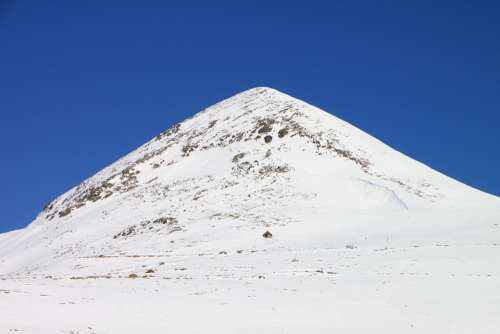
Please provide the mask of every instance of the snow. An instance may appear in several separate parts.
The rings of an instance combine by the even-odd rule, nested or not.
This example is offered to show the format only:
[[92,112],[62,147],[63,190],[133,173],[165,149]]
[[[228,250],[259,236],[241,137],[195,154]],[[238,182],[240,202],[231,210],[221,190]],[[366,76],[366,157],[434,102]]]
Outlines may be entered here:
[[[259,87],[241,93],[206,109],[160,135],[53,201],[27,228],[0,235],[0,332],[38,333],[256,333],[332,333],[383,333],[420,332],[431,333],[494,333],[500,326],[500,198],[470,188],[400,153],[353,126],[317,108],[271,88]],[[274,235],[268,239],[261,237],[266,230]]]

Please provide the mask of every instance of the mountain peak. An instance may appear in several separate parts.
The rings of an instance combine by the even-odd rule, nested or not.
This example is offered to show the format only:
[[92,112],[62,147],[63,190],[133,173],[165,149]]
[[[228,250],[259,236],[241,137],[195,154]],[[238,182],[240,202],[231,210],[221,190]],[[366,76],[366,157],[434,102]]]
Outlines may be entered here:
[[[421,314],[428,314],[429,288],[440,292],[437,311],[451,309],[456,305],[467,305],[460,314],[470,314],[470,305],[494,305],[489,309],[473,307],[479,319],[482,314],[497,314],[497,304],[485,302],[483,296],[456,296],[459,284],[485,287],[492,300],[498,290],[491,264],[497,262],[499,199],[463,185],[407,157],[353,126],[313,106],[271,88],[257,87],[228,98],[167,129],[140,147],[50,203],[28,228],[0,235],[0,290],[5,305],[18,305],[11,314],[23,314],[24,308],[34,310],[30,318],[37,318],[35,303],[42,305],[51,320],[46,332],[102,333],[127,332],[136,324],[147,325],[151,332],[173,332],[172,328],[181,328],[188,332],[207,332],[205,323],[203,328],[192,326],[193,315],[219,314],[225,320],[229,313],[242,330],[255,327],[255,305],[269,305],[268,310],[259,309],[259,331],[280,332],[289,327],[299,332],[310,331],[311,326],[331,318],[330,307],[318,315],[318,307],[295,323],[294,316],[303,314],[303,308],[289,309],[290,300],[315,300],[316,306],[336,304],[344,317],[355,319],[381,308],[380,319],[402,315],[397,332],[404,332],[415,319],[406,317],[408,299],[413,302],[409,307],[418,311],[414,296],[421,295]],[[121,321],[109,321],[110,305],[132,303],[140,308],[132,307],[125,318],[121,307],[115,315]],[[29,331],[25,317],[6,317],[12,331]],[[70,328],[56,318],[62,312],[78,315],[79,327]],[[351,292],[354,283],[364,289],[354,304]],[[366,332],[386,329],[386,320],[376,326],[366,325]],[[208,332],[221,332],[228,328],[223,321],[215,322],[221,326]],[[448,295],[442,295],[442,286],[450,286]],[[431,321],[428,332],[436,328],[436,323]],[[33,326],[33,333],[40,333],[40,326]],[[284,321],[276,324],[276,316]],[[95,317],[80,316],[95,313]]]
[[[255,111],[262,108],[261,112],[276,112],[279,106],[294,105],[303,109],[307,104],[303,101],[289,95],[276,89],[268,87],[255,87],[250,89],[243,91],[228,98],[206,109],[207,110],[214,110],[218,112],[230,111],[231,113],[245,112],[250,109]],[[230,106],[233,108],[228,108]]]
[[288,95],[274,88],[263,86],[260,86],[256,87],[250,88],[239,93],[233,96],[243,95],[252,96],[254,96],[260,94],[266,94],[267,96],[272,95],[279,95],[288,96]]
[[[219,182],[250,182],[255,186],[266,180],[287,183],[299,192],[309,191],[307,185],[297,185],[306,179],[322,182],[327,179],[336,184],[357,189],[349,196],[332,197],[332,205],[339,207],[379,207],[392,206],[405,209],[415,207],[451,203],[464,194],[476,198],[484,195],[442,175],[419,163],[406,157],[353,126],[309,104],[269,87],[256,87],[230,97],[173,126],[159,134],[152,140],[84,182],[47,206],[39,218],[45,220],[62,219],[86,207],[130,194],[148,192],[165,184],[183,179],[220,176]],[[360,197],[368,197],[362,205],[356,199]],[[370,195],[365,195],[368,187]]]
[[[313,197],[322,192],[331,199],[322,204],[345,208],[393,207],[403,209],[460,203],[475,204],[477,198],[488,197],[483,194],[458,183],[399,153],[372,137],[351,125],[315,107],[269,87],[256,87],[219,102],[188,119],[169,128],[147,143],[49,204],[41,214],[39,220],[65,219],[78,212],[84,212],[83,208],[138,194],[156,192],[151,201],[161,200],[163,186],[191,178],[198,180],[207,178],[215,180],[213,186],[234,182],[258,188],[271,181],[294,190],[280,194],[287,201],[298,193],[306,193]],[[332,187],[342,186],[352,191],[333,194],[324,189],[318,192],[303,183],[304,179],[321,184],[330,183]],[[211,193],[207,190],[203,196]]]
[[[237,230],[251,230],[258,227],[284,227],[313,217],[322,212],[328,215],[315,218],[321,220],[339,212],[366,211],[397,213],[440,208],[479,207],[498,204],[498,198],[484,194],[457,182],[405,156],[351,125],[311,105],[269,87],[256,87],[224,100],[167,129],[148,142],[48,204],[27,230],[34,234],[40,254],[66,247],[70,242],[75,256],[94,256],[96,251],[123,252],[145,246],[138,241],[147,237],[157,241],[191,231],[192,225],[206,224],[203,234],[224,220],[231,236]],[[35,262],[29,254],[22,267],[28,271]],[[72,237],[63,234],[66,230],[80,231]],[[85,235],[85,244],[81,244],[78,235]]]

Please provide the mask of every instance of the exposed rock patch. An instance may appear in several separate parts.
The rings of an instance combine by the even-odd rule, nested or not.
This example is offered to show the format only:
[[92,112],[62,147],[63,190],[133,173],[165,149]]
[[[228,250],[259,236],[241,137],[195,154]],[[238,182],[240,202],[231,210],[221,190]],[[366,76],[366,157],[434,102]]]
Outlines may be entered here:
[[133,237],[139,234],[142,234],[146,232],[164,232],[168,234],[172,233],[176,231],[181,231],[182,229],[179,225],[178,220],[173,217],[163,217],[153,220],[147,220],[140,223],[141,224],[132,225],[128,227],[114,236],[113,239],[126,238]]
[[176,124],[175,124],[171,127],[165,130],[158,135],[156,136],[156,140],[160,140],[166,137],[169,137],[179,132],[181,125],[182,124],[178,123]]

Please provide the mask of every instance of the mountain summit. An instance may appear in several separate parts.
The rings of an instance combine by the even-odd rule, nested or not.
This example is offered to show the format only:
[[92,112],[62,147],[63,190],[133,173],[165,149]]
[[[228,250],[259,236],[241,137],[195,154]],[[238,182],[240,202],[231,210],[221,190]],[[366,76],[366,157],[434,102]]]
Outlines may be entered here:
[[[207,188],[195,198],[213,198],[227,193],[249,195],[247,191],[236,185],[252,183],[262,188],[275,183],[292,185],[290,193],[285,193],[286,202],[295,197],[297,192],[309,194],[311,198],[328,197],[325,204],[329,207],[362,209],[387,207],[400,208],[452,205],[466,206],[480,204],[487,196],[447,178],[404,156],[349,124],[313,106],[270,88],[254,88],[223,101],[166,130],[147,143],[50,204],[40,218],[50,220],[67,216],[90,204],[119,198],[124,194],[138,193],[150,195],[154,201],[163,199],[156,191],[169,184],[189,179],[194,191],[206,183]],[[225,191],[214,191],[219,183],[237,183]],[[235,198],[236,202],[240,203],[241,198]]]
[[403,253],[412,247],[428,247],[426,252],[418,255],[424,264],[433,256],[447,256],[434,249],[439,245],[461,245],[492,246],[498,238],[500,229],[493,229],[493,222],[499,218],[500,199],[457,182],[398,152],[348,123],[302,101],[270,88],[258,87],[238,94],[206,109],[164,131],[145,144],[48,204],[31,225],[22,230],[0,235],[0,273],[6,280],[14,277],[47,278],[61,280],[100,278],[123,280],[132,277],[159,279],[173,278],[250,280],[271,277],[285,281],[295,275],[309,276],[327,272],[357,276],[346,260],[353,254],[368,259],[364,264],[371,274],[387,272],[389,276],[402,269],[391,256],[385,264],[372,266],[374,251]]
[[[211,236],[223,226],[235,228],[264,230],[276,225],[281,227],[294,223],[312,224],[303,218],[321,212],[333,215],[348,211],[364,211],[387,212],[443,208],[481,207],[500,203],[498,198],[479,192],[445,176],[405,156],[351,125],[313,106],[271,88],[260,87],[245,91],[206,109],[160,133],[150,141],[48,204],[26,231],[15,232],[19,237],[29,232],[34,242],[28,248],[30,252],[43,245],[44,251],[30,261],[22,261],[22,267],[31,269],[55,261],[54,254],[89,255],[107,254],[123,247],[136,246],[137,240],[149,237],[175,239],[188,234],[192,226],[203,225]],[[17,248],[26,243],[14,242],[12,250],[18,257],[24,253]]]

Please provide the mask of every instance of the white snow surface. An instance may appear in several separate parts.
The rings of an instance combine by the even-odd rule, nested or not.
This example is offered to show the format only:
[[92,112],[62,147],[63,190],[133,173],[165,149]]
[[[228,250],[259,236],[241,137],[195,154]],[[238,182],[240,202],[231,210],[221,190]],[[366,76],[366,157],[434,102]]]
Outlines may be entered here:
[[[400,153],[353,126],[313,106],[271,88],[258,87],[233,96],[179,123],[50,203],[27,228],[0,235],[0,333],[235,333],[500,333],[500,199],[460,183]],[[267,230],[273,234],[271,238],[262,237]]]

